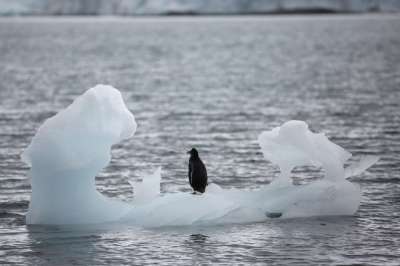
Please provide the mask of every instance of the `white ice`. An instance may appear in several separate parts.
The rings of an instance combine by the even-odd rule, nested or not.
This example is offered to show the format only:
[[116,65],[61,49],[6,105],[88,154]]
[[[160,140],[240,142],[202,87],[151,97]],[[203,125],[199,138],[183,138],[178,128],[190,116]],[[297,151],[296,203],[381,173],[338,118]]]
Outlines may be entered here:
[[[282,218],[330,215],[352,215],[357,211],[361,197],[360,187],[345,179],[350,176],[357,175],[376,162],[376,157],[368,157],[346,170],[343,165],[352,155],[331,141],[324,135],[312,133],[304,121],[289,121],[278,127],[260,134],[259,143],[266,159],[278,165],[282,174],[269,185],[253,190],[225,189],[211,183],[204,194],[197,195],[181,192],[160,194],[161,168],[157,169],[154,173],[144,177],[142,183],[132,182],[135,198],[130,204],[107,198],[96,190],[95,177],[110,161],[110,151],[112,145],[132,136],[135,132],[136,126],[134,117],[126,107],[119,91],[110,86],[98,85],[80,96],[68,107],[51,118],[45,121],[22,156],[23,160],[31,166],[30,174],[32,186],[32,195],[26,219],[28,224],[73,224],[110,222],[115,221],[144,226],[159,226],[256,222],[268,219],[269,213],[282,213]],[[290,177],[291,169],[301,165],[315,165],[323,168],[326,176],[307,185],[293,185]]]
[[160,195],[161,172],[161,167],[158,167],[156,171],[153,173],[149,175],[145,175],[142,181],[141,182],[129,181],[133,189],[133,194],[135,195],[134,199],[134,203],[137,204],[142,204],[150,202],[156,198]]
[[87,91],[64,110],[49,119],[41,126],[28,147],[22,155],[22,159],[31,166],[29,174],[31,178],[32,193],[26,220],[28,224],[50,224],[91,223],[113,221],[125,214],[130,207],[128,204],[106,198],[96,190],[95,177],[110,161],[110,150],[112,145],[132,136],[135,132],[136,126],[134,117],[125,106],[120,92],[110,86],[99,85]]

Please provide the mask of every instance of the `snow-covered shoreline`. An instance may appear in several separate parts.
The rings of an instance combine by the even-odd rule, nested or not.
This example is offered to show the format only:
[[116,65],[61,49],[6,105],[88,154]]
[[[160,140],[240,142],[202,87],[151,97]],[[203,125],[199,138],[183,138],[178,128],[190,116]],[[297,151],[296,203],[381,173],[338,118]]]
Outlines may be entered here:
[[192,0],[154,0],[150,1],[134,0],[57,0],[53,1],[43,0],[18,0],[12,1],[0,0],[0,15],[92,15],[190,15],[224,15],[247,14],[271,14],[294,13],[337,13],[394,12],[400,12],[400,1],[390,0],[294,0],[225,0],[221,1],[205,0],[200,1]]

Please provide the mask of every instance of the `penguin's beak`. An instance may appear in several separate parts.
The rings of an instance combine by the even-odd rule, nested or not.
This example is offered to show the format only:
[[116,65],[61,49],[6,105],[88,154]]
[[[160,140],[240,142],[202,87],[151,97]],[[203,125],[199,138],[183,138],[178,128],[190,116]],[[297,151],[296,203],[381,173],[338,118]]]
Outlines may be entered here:
[[190,154],[192,152],[188,151],[187,150],[187,154]]

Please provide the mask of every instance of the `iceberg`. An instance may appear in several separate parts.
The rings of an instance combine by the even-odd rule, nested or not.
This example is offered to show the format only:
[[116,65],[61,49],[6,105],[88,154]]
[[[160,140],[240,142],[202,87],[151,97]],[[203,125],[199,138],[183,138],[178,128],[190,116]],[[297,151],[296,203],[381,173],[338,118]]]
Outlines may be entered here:
[[[220,224],[231,223],[258,222],[273,218],[283,218],[331,215],[353,215],[358,209],[361,198],[360,187],[346,179],[351,176],[360,174],[377,161],[376,157],[366,157],[359,162],[345,169],[344,164],[352,155],[329,140],[324,134],[311,132],[304,121],[288,121],[281,126],[261,133],[258,139],[262,151],[266,159],[279,166],[281,173],[271,184],[253,190],[224,189],[215,184],[210,184],[204,194],[197,195],[181,192],[160,194],[161,167],[155,170],[152,174],[144,176],[142,182],[130,182],[135,192],[133,201],[128,203],[108,198],[96,190],[95,177],[111,160],[110,152],[112,145],[133,136],[137,127],[134,116],[127,108],[119,91],[109,85],[97,85],[80,96],[69,106],[44,122],[22,155],[22,160],[31,166],[28,175],[31,179],[32,193],[26,220],[27,224],[83,224],[113,222],[119,222],[147,227]],[[304,185],[294,185],[291,181],[290,174],[294,167],[303,165],[315,165],[324,169],[325,177]]]
[[112,221],[123,215],[129,208],[128,204],[109,199],[96,190],[95,181],[95,175],[109,163],[111,146],[116,143],[133,135],[137,126],[133,115],[125,106],[120,92],[110,86],[98,85],[83,94],[64,110],[49,119],[41,126],[28,147],[22,155],[22,160],[32,167],[28,173],[31,179],[32,193],[26,220],[27,224],[51,224],[92,223]]

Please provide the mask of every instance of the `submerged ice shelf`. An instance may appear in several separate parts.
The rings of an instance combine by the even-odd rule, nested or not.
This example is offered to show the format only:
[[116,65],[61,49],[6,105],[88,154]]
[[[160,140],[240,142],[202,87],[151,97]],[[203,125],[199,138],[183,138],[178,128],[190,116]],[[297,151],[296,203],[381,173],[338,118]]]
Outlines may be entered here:
[[[324,135],[311,132],[304,121],[289,121],[278,127],[261,133],[258,140],[265,158],[279,166],[281,175],[269,185],[253,190],[224,189],[211,183],[203,195],[194,195],[182,192],[160,195],[161,169],[157,169],[152,175],[144,177],[142,183],[131,183],[135,190],[135,198],[131,204],[107,198],[96,190],[95,177],[110,161],[110,151],[112,145],[134,135],[137,126],[133,114],[126,108],[120,92],[111,86],[98,85],[86,91],[64,110],[45,121],[22,156],[23,161],[31,166],[29,173],[31,179],[32,193],[26,220],[27,224],[72,224],[114,222],[119,221],[144,226],[159,226],[253,222],[266,220],[271,213],[284,218],[329,215],[352,215],[357,211],[361,197],[360,188],[345,178],[359,174],[376,162],[376,157],[367,157],[357,165],[344,169],[344,164],[352,155],[332,142]],[[306,185],[292,185],[290,177],[291,170],[296,166],[313,165],[323,167],[326,177]]]

